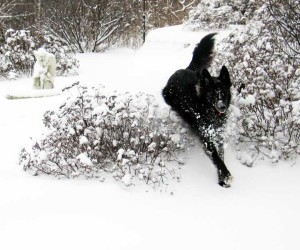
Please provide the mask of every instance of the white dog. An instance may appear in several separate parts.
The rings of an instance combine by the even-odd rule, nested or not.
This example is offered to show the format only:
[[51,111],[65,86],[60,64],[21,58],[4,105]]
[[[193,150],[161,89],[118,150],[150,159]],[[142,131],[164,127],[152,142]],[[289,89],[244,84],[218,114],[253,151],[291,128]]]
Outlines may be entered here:
[[36,51],[34,51],[34,54],[37,60],[34,66],[34,71],[33,75],[34,81],[34,88],[39,89],[50,89],[54,87],[54,79],[56,68],[56,60],[54,55],[50,53],[49,53],[43,48],[41,48]]

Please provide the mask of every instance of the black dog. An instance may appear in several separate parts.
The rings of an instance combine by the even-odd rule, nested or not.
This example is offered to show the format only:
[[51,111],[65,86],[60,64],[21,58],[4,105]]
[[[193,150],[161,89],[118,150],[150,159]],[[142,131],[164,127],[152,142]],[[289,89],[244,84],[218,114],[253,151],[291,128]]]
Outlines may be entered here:
[[193,131],[197,135],[204,145],[207,153],[216,167],[218,171],[219,184],[224,187],[230,187],[232,177],[224,162],[224,157],[223,132],[227,117],[227,110],[230,104],[231,99],[231,95],[230,91],[231,83],[227,68],[223,65],[219,77],[212,77],[207,69],[212,61],[214,44],[214,34],[206,35],[194,49],[192,60],[188,67],[177,71],[170,77],[166,86],[162,92],[164,98],[167,104],[171,106],[179,115],[184,121],[188,123]]

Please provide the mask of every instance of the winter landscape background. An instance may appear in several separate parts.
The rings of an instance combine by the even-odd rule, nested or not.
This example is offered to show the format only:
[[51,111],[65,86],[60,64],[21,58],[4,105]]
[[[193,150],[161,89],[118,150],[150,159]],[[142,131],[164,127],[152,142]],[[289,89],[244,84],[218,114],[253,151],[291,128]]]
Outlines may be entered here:
[[[121,181],[117,182],[107,174],[104,182],[94,179],[58,179],[52,176],[33,176],[19,166],[19,154],[22,148],[32,146],[45,130],[42,120],[44,113],[48,110],[57,110],[59,106],[65,102],[69,94],[65,92],[52,97],[11,100],[5,99],[7,94],[33,95],[32,77],[22,76],[14,80],[0,79],[0,150],[1,154],[0,175],[0,249],[7,249],[141,249],[280,249],[299,249],[297,229],[300,222],[300,208],[299,157],[291,157],[286,160],[276,158],[274,163],[266,157],[258,157],[251,168],[243,165],[236,145],[228,142],[225,152],[225,162],[234,177],[232,187],[228,189],[221,188],[217,183],[217,175],[214,167],[198,144],[182,154],[186,163],[175,173],[180,176],[179,182],[170,178],[169,185],[161,185],[154,188],[141,182],[134,182],[133,186],[128,187]],[[162,112],[168,109],[161,96],[161,90],[165,85],[169,77],[175,70],[186,67],[190,61],[193,49],[203,36],[215,30],[195,28],[194,15],[190,19],[190,28],[186,29],[186,24],[157,29],[148,32],[145,43],[139,49],[119,48],[112,48],[103,53],[90,53],[76,54],[80,67],[76,76],[58,76],[55,80],[55,91],[60,91],[78,81],[84,86],[97,87],[101,84],[107,89],[112,91],[136,93],[140,91],[153,95],[158,103]],[[237,26],[230,26],[219,30],[216,49],[216,64],[224,62],[220,54],[224,53],[224,45],[221,41],[230,37],[230,33]],[[170,167],[176,163],[168,162]]]

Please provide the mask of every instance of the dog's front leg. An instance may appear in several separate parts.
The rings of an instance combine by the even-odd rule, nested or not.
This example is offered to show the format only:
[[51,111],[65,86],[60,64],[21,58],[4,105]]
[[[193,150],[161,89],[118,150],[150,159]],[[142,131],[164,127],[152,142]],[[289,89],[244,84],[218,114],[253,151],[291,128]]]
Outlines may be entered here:
[[205,146],[206,152],[211,159],[214,165],[216,166],[218,174],[218,180],[220,186],[228,188],[229,187],[230,187],[232,181],[232,177],[223,160],[220,156],[216,148],[212,142],[207,138],[206,137],[203,141]]
[[224,163],[224,141],[223,134],[224,133],[220,132],[217,137],[216,143],[217,149],[218,154]]

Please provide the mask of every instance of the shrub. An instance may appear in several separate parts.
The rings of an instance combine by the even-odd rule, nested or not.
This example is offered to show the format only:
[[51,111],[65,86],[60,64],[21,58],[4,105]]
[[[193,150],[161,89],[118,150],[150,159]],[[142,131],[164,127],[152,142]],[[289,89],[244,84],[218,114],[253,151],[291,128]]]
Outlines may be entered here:
[[221,29],[228,28],[229,25],[244,24],[251,19],[255,10],[261,5],[261,1],[243,0],[202,0],[200,4],[189,13],[189,19],[185,26],[192,30],[196,30],[209,29],[207,30],[216,29]]
[[237,132],[236,136],[239,141],[247,144],[247,148],[254,159],[259,152],[275,162],[282,158],[286,159],[300,154],[300,82],[299,57],[296,56],[292,57],[282,52],[281,46],[284,38],[279,35],[275,36],[270,31],[275,30],[276,21],[269,15],[266,4],[257,11],[253,20],[243,27],[239,27],[230,34],[228,38],[224,39],[220,45],[220,52],[216,64],[227,64],[230,70],[234,84],[237,90],[243,85],[245,87],[240,89],[241,93],[235,92],[236,96],[235,101],[235,117]]
[[33,37],[31,37],[30,32],[25,30],[15,31],[11,29],[6,31],[5,38],[5,42],[0,47],[0,62],[1,66],[0,71],[0,75],[9,78],[15,78],[19,75],[27,75],[32,73],[34,62],[34,57],[33,52],[36,46],[34,42]]
[[165,182],[169,176],[176,177],[174,168],[168,168],[166,162],[175,161],[182,163],[178,155],[191,145],[192,141],[187,132],[173,116],[158,113],[158,107],[154,102],[153,96],[142,93],[134,95],[127,93],[122,95],[117,93],[109,94],[104,94],[104,88],[88,88],[81,86],[76,83],[73,87],[65,89],[73,94],[76,88],[80,94],[75,97],[71,97],[56,111],[47,111],[44,115],[43,121],[49,133],[40,140],[34,144],[31,151],[23,149],[20,156],[20,163],[26,171],[31,171],[34,175],[43,174],[69,178],[81,177],[88,178],[102,178],[104,173],[110,173],[117,180],[122,180],[126,185],[130,185],[132,178],[141,180],[148,184],[156,185]]
[[79,66],[79,62],[70,51],[68,47],[63,45],[63,44],[52,36],[44,34],[34,34],[34,37],[28,30],[15,30],[9,29],[5,35],[5,42],[0,47],[0,63],[2,67],[0,69],[0,75],[8,79],[24,76],[32,75],[35,58],[33,52],[42,46],[44,46],[47,51],[55,55],[57,63],[57,75],[70,75],[76,74]]

